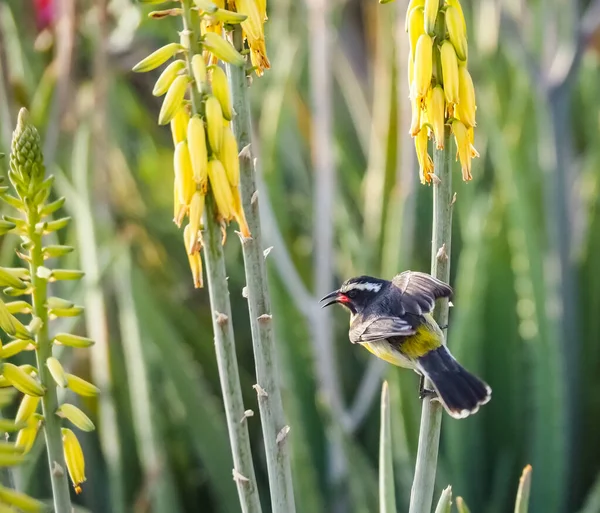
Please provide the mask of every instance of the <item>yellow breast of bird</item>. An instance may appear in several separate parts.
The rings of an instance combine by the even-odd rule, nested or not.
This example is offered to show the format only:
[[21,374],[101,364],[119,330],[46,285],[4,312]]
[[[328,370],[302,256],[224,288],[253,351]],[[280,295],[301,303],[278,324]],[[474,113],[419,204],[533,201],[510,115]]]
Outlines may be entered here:
[[441,330],[434,324],[427,322],[418,327],[415,334],[402,339],[399,344],[392,345],[387,340],[365,343],[361,344],[373,354],[387,362],[400,367],[414,368],[414,360],[430,351],[435,349],[441,345],[442,337]]

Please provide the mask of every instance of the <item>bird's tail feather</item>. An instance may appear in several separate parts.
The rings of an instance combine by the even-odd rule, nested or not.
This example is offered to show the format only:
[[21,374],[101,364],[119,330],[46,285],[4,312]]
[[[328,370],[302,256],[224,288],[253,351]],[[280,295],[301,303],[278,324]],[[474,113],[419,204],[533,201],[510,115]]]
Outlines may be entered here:
[[438,399],[453,418],[464,418],[478,411],[480,406],[487,403],[491,398],[491,388],[485,383],[462,367],[454,358],[444,345],[418,358],[417,369],[432,382]]

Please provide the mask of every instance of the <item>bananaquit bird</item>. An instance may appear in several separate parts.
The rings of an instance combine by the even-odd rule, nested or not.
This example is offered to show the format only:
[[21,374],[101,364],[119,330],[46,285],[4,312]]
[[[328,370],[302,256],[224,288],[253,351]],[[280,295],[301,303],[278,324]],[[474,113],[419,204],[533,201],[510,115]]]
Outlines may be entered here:
[[[351,343],[359,343],[379,358],[398,366],[413,369],[421,376],[420,396],[431,395],[442,404],[453,418],[464,418],[478,411],[480,405],[486,404],[491,398],[491,387],[464,369],[455,359],[443,343],[444,337],[443,332],[431,315],[437,298],[449,298],[452,294],[451,286],[425,273],[406,271],[396,276],[390,281],[364,276],[349,279],[337,290],[332,292],[323,298],[323,307],[338,303],[350,310],[351,314],[349,336]],[[434,391],[423,390],[424,378],[428,378],[433,385]]]

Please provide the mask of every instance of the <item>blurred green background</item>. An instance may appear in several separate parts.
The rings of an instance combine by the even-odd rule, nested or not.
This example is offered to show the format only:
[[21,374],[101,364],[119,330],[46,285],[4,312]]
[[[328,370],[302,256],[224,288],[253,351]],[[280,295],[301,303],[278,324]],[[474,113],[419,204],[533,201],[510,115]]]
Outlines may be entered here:
[[[478,117],[473,182],[462,183],[457,165],[451,284],[456,288],[448,341],[457,358],[491,384],[494,398],[477,416],[459,422],[444,416],[438,482],[464,497],[473,512],[498,513],[512,511],[518,478],[526,463],[533,464],[532,512],[600,512],[600,36],[600,3],[596,0],[464,0],[469,33],[469,66],[477,90]],[[78,503],[92,513],[193,512],[235,513],[239,510],[214,354],[207,290],[194,291],[180,232],[172,222],[172,144],[169,130],[155,124],[161,101],[150,94],[158,72],[134,76],[129,68],[159,46],[177,39],[178,19],[148,20],[149,10],[129,0],[0,0],[0,150],[7,153],[18,108],[27,106],[42,134],[48,172],[57,175],[56,194],[67,195],[67,210],[74,219],[69,237],[87,277],[82,286],[65,292],[86,306],[86,317],[75,329],[97,340],[92,351],[64,351],[63,361],[103,389],[101,399],[83,404],[97,424],[97,432],[82,435],[88,479]],[[388,278],[404,269],[429,270],[432,190],[418,183],[418,171],[408,130],[410,114],[406,76],[408,44],[403,25],[407,0],[380,6],[375,0],[270,0],[266,35],[272,69],[251,86],[256,147],[262,172],[260,196],[268,256],[284,402],[289,422],[296,503],[299,512],[367,513],[376,512],[380,385],[384,377],[391,385],[394,461],[399,511],[407,511],[420,417],[416,375],[387,366],[347,341],[347,314],[332,308],[324,315],[318,311],[318,291],[364,272]],[[245,406],[257,413],[248,419],[259,486],[267,512],[269,497],[256,398],[254,368],[239,241],[230,229],[227,261]],[[20,487],[41,498],[50,495],[45,458],[36,458],[16,476]],[[2,265],[13,263],[15,240],[6,236],[0,246]],[[42,455],[41,437],[33,455]]]

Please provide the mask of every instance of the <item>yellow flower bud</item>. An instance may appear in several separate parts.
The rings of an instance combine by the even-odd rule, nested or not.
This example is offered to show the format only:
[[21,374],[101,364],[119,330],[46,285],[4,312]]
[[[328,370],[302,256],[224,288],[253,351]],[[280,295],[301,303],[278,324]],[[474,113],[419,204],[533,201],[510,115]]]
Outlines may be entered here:
[[56,410],[56,415],[62,418],[69,420],[75,426],[83,431],[89,432],[94,430],[95,426],[89,417],[79,408],[69,403],[64,403]]
[[466,32],[464,20],[461,16],[460,12],[456,7],[448,6],[445,13],[445,20],[450,41],[453,45],[456,51],[458,58],[463,61],[467,60],[468,53]]
[[77,376],[72,374],[66,373],[66,376],[68,384],[68,388],[80,396],[91,397],[97,396],[100,392],[99,388],[85,380]]
[[[408,5],[405,18],[405,31],[408,32],[409,30],[409,22],[410,14],[415,7],[419,7],[423,8],[425,3],[425,0],[411,0]],[[381,0],[380,1],[382,4]]]
[[29,339],[17,339],[3,345],[0,351],[0,357],[3,359],[7,359],[18,354],[27,349],[34,349],[33,340]]
[[476,111],[475,94],[473,82],[470,74],[465,66],[459,66],[458,72],[459,86],[459,102],[456,110],[459,118],[464,125],[469,128],[476,126],[476,120],[475,115]]
[[422,111],[420,102],[414,94],[410,99],[412,112],[411,125],[409,133],[413,137],[417,135],[421,129],[421,123]]
[[462,172],[463,180],[468,181],[472,179],[471,170],[471,160],[472,156],[471,151],[471,145],[466,126],[460,121],[456,120],[452,122],[452,131],[455,137],[457,148],[457,156],[460,161]]
[[421,130],[415,138],[415,146],[420,169],[420,179],[422,184],[431,183],[432,180],[431,175],[434,170],[433,162],[428,152],[428,137],[427,130]]
[[4,302],[0,300],[0,327],[7,335],[21,339],[30,339],[31,335],[27,329],[17,318],[10,314]]
[[231,219],[232,215],[231,211],[233,199],[230,186],[226,174],[225,170],[221,162],[217,159],[212,159],[208,165],[208,172],[211,189],[219,214],[225,221],[229,221]]
[[[0,502],[13,506],[24,513],[41,513],[48,510],[47,505],[23,493],[13,489],[0,486]],[[14,511],[11,508],[10,511]]]
[[207,70],[206,63],[203,56],[199,54],[195,54],[192,58],[191,64],[192,72],[196,85],[198,92],[203,93],[205,89],[205,84],[207,80]]
[[211,79],[212,91],[221,106],[223,117],[230,122],[233,117],[233,110],[227,77],[223,69],[218,66],[211,67]]
[[424,11],[423,7],[415,7],[410,11],[408,21],[408,29],[410,46],[410,50],[412,53],[414,55],[419,37],[425,33],[424,24]]
[[160,48],[134,66],[132,70],[135,72],[145,72],[150,71],[162,65],[176,54],[184,48],[181,45],[176,43],[170,43]]
[[219,9],[209,17],[212,23],[230,24],[238,24],[246,20],[247,16],[243,14],[237,12],[219,8]]
[[443,87],[446,100],[448,104],[449,115],[452,115],[454,106],[459,102],[459,86],[458,63],[456,52],[452,44],[447,40],[442,43],[440,48],[442,72],[443,78]]
[[218,5],[213,2],[209,0],[194,0],[195,5],[200,11],[204,11],[206,13],[211,14],[215,13],[218,9]]
[[430,88],[432,75],[432,65],[433,49],[432,38],[426,34],[422,34],[419,38],[417,43],[415,55],[414,72],[415,76],[414,81],[414,86],[417,99],[425,98],[428,90]]
[[444,91],[440,85],[434,87],[430,95],[428,96],[427,111],[428,120],[432,127],[436,143],[436,148],[441,151],[444,147],[445,104],[444,97]]
[[205,203],[205,195],[198,191],[196,191],[193,196],[190,204],[189,215],[189,240],[186,245],[189,254],[199,251],[200,248],[198,235],[202,221]]
[[220,150],[222,140],[223,124],[223,117],[221,107],[219,102],[215,96],[210,96],[206,99],[205,106],[205,112],[207,127],[208,138],[211,149],[214,153],[218,154]]
[[24,395],[16,415],[15,419],[15,423],[20,423],[28,421],[29,419],[36,411],[40,401],[40,397],[27,395]]
[[189,116],[187,108],[181,107],[176,113],[170,123],[174,147],[180,142],[186,140],[186,134],[190,116]]
[[76,436],[73,431],[67,428],[61,428],[62,433],[64,456],[68,471],[76,493],[78,494],[82,492],[81,484],[86,481],[85,474],[85,462],[83,452]]
[[16,447],[20,448],[24,454],[27,454],[31,449],[35,441],[41,423],[44,417],[38,414],[33,414],[28,420],[26,426],[19,431],[15,443]]
[[90,347],[95,344],[93,340],[85,337],[74,335],[67,333],[58,333],[55,337],[53,342],[57,344],[78,348],[85,348]]
[[424,28],[426,33],[430,35],[434,35],[435,24],[437,16],[439,9],[439,0],[425,0],[424,11]]
[[188,147],[190,156],[193,175],[193,179],[197,185],[206,190],[208,160],[205,135],[204,123],[200,117],[194,116],[189,121],[187,129],[187,135]]
[[54,269],[51,273],[50,282],[60,281],[64,281],[77,280],[81,279],[85,276],[84,272],[79,270],[59,269]]
[[188,206],[196,187],[193,177],[192,165],[190,155],[188,149],[188,144],[185,140],[177,144],[174,154],[174,167],[176,186],[179,196],[179,203]]
[[219,154],[219,158],[224,166],[229,182],[232,187],[236,187],[239,185],[240,171],[238,148],[236,139],[228,125],[223,128],[222,145],[221,150]]
[[239,226],[242,237],[247,238],[251,237],[250,229],[249,229],[243,208],[240,190],[239,187],[232,187],[232,195],[233,199],[232,210],[232,214]]
[[189,80],[186,75],[181,75],[176,77],[170,86],[167,92],[160,110],[158,121],[159,125],[164,125],[170,122],[178,111],[180,110],[183,104]]
[[45,391],[44,387],[34,378],[19,367],[5,362],[2,367],[2,374],[16,389],[25,394],[40,397],[44,395]]
[[177,60],[168,65],[161,74],[157,80],[153,89],[152,94],[155,96],[161,96],[167,92],[170,86],[181,70],[182,71],[185,67],[185,61],[181,60]]
[[51,357],[46,360],[46,364],[54,380],[60,388],[65,388],[68,386],[68,382],[66,374],[59,360],[54,357]]
[[227,41],[220,36],[220,35],[213,32],[207,32],[202,39],[202,44],[204,48],[214,54],[217,58],[234,65],[239,66],[243,66],[245,62],[245,58]]
[[188,246],[189,242],[192,237],[190,235],[191,231],[190,225],[187,225],[184,230],[184,243],[186,246],[186,251],[188,258],[189,263],[193,278],[195,288],[203,288],[202,266],[202,262],[201,257],[199,250],[191,253],[191,247]]

